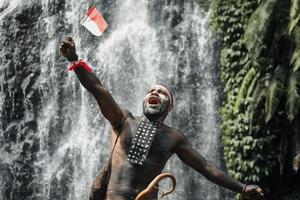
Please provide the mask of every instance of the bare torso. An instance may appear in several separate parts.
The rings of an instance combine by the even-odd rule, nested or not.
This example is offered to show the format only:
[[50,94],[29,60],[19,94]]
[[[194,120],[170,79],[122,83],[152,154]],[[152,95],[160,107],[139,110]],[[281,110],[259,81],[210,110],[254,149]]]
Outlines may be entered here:
[[[178,131],[163,124],[158,128],[158,132],[154,139],[146,161],[142,167],[130,164],[127,160],[127,154],[131,145],[131,141],[136,132],[137,127],[141,119],[140,117],[134,118],[128,118],[125,122],[123,127],[120,131],[120,127],[126,115],[112,97],[109,92],[103,86],[100,80],[91,71],[90,67],[83,61],[79,61],[74,40],[70,36],[63,39],[59,49],[61,54],[73,63],[70,69],[74,70],[80,82],[95,98],[103,115],[117,131],[113,131],[113,141],[115,141],[117,134],[121,131],[115,150],[112,157],[112,171],[108,189],[122,194],[133,196],[129,199],[123,195],[113,195],[113,193],[107,193],[107,200],[125,200],[134,199],[137,193],[141,192],[156,176],[160,174],[166,162],[174,152],[183,162],[197,171],[213,182],[229,189],[233,191],[243,193],[246,199],[257,199],[263,196],[262,190],[256,185],[244,185],[229,176],[212,163],[206,160],[204,157],[191,147],[185,136]],[[164,86],[160,84],[156,84],[149,89],[143,101],[143,114],[148,117],[155,120],[156,122],[163,121],[173,107],[173,97],[169,90]]]
[[[140,117],[133,118],[128,118],[124,124],[113,154],[112,161],[112,171],[110,181],[108,187],[108,191],[114,191],[120,194],[124,194],[124,199],[121,195],[115,195],[111,193],[108,193],[107,198],[109,200],[126,199],[125,195],[136,196],[140,192],[147,187],[150,182],[158,175],[160,174],[164,167],[166,162],[174,152],[174,150],[178,141],[176,135],[176,131],[163,124],[160,125],[157,133],[154,139],[147,158],[143,166],[135,165],[132,164],[127,161],[127,156],[131,143],[131,141],[136,133],[138,125],[142,118]],[[113,132],[113,141],[116,139],[117,133]]]

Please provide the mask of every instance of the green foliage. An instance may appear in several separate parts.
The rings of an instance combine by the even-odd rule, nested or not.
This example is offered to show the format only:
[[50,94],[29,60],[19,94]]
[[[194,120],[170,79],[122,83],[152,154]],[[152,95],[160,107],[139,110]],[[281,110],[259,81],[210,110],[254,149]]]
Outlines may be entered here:
[[292,0],[290,11],[290,15],[289,32],[291,33],[297,25],[299,21],[300,17],[300,1],[298,0]]
[[[242,101],[244,101],[248,91],[248,89],[251,84],[255,84],[256,83],[252,80],[256,77],[257,73],[257,72],[254,67],[252,67],[245,76],[243,80],[242,84],[239,90],[239,91],[235,105],[235,109],[234,107],[235,113],[239,113],[238,112],[240,108],[240,104],[241,106]],[[251,82],[252,81],[254,82]]]
[[298,114],[300,105],[300,97],[298,92],[300,87],[300,72],[298,71],[296,72],[291,72],[290,77],[288,82],[287,99],[286,105],[287,115],[289,121],[293,121],[295,117]]
[[[252,96],[249,95],[249,105],[248,110],[249,108],[250,129],[251,133],[253,131],[254,121],[255,115],[256,117],[257,115],[256,121],[260,121],[258,120],[263,117],[262,113],[264,113],[264,108],[263,104],[266,98],[267,90],[266,83],[268,80],[268,78],[265,79],[267,80],[258,80],[258,82],[253,92]],[[256,131],[259,131],[260,127],[261,126],[256,126]],[[259,119],[258,115],[257,117],[258,114],[260,117]]]
[[254,12],[251,16],[248,22],[248,23],[244,36],[244,41],[246,45],[247,48],[255,60],[258,56],[259,56],[264,46],[264,38],[266,37],[267,33],[270,28],[270,26],[277,3],[281,0],[264,0]]
[[292,0],[291,8],[290,11],[289,32],[292,40],[295,46],[294,50],[289,63],[291,67],[287,89],[287,100],[286,104],[287,116],[290,122],[292,123],[292,122],[295,118],[299,112],[300,102],[299,96],[300,86],[300,71],[299,73],[300,65],[300,28],[299,24],[300,14],[300,1],[298,0]]
[[[260,181],[262,176],[270,174],[270,169],[272,154],[266,153],[266,149],[270,148],[274,137],[273,135],[263,137],[255,133],[259,128],[256,126],[250,129],[252,112],[249,108],[253,98],[258,92],[259,79],[260,75],[257,62],[252,60],[250,55],[245,46],[243,39],[244,31],[247,26],[247,22],[254,11],[257,5],[255,1],[219,1],[215,0],[213,3],[213,27],[222,39],[222,46],[220,62],[222,66],[221,77],[225,85],[226,100],[221,108],[222,126],[222,139],[224,147],[224,154],[229,174],[236,179],[247,183],[252,182],[254,183]],[[265,91],[263,88],[261,91]]]
[[269,122],[272,117],[277,109],[281,99],[284,93],[285,85],[286,74],[286,70],[284,67],[280,66],[278,66],[275,71],[270,83],[270,86],[268,87],[265,104],[266,117],[265,118],[266,122]]
[[246,0],[213,0],[211,5],[212,11],[212,24],[213,28],[221,40],[220,62],[221,66],[221,79],[224,84],[224,92],[226,97],[221,108],[222,127],[222,139],[224,147],[224,156],[229,174],[238,180],[248,183],[256,183],[271,175],[273,167],[283,165],[278,160],[278,155],[285,155],[280,146],[281,140],[286,139],[291,130],[287,124],[295,123],[296,117],[300,115],[300,100],[299,96],[300,86],[300,19],[300,0],[283,1],[279,0],[264,0],[260,1]]
[[290,64],[292,67],[294,72],[298,71],[300,68],[300,27],[298,26],[299,27],[295,27],[291,34],[293,40],[295,45],[295,49],[292,56],[290,63]]

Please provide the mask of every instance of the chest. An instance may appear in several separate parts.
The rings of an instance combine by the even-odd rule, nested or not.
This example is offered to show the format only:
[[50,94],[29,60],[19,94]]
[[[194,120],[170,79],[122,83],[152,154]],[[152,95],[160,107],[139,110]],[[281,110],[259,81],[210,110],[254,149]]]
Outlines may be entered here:
[[146,137],[139,137],[137,136],[142,136],[138,132],[140,120],[131,120],[127,125],[123,131],[120,138],[120,144],[121,144],[124,151],[124,153],[128,154],[128,152],[133,143],[133,140],[138,138],[139,139],[146,143],[149,141],[150,143],[150,147],[149,151],[148,156],[154,158],[161,158],[163,159],[171,154],[173,146],[174,146],[174,142],[172,139],[172,135],[168,128],[166,126],[162,125],[158,126],[157,130],[154,134],[154,138],[150,140]]

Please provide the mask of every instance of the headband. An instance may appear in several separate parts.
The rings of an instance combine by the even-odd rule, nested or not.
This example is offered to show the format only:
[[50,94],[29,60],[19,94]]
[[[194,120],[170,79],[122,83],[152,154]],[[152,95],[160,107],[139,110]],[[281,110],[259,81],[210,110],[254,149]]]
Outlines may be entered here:
[[167,91],[167,95],[168,95],[170,101],[170,105],[174,106],[173,105],[174,101],[173,99],[173,95],[171,91],[164,85],[160,83],[155,85],[161,86]]

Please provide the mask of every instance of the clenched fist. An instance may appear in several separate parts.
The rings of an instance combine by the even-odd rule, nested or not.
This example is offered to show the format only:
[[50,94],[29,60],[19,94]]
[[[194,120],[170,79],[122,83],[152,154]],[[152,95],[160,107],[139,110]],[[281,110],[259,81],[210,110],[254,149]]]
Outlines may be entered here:
[[75,61],[78,60],[78,57],[76,53],[76,46],[74,41],[72,37],[65,37],[62,41],[60,45],[59,50],[62,56],[64,56],[66,58],[71,62],[71,61]]
[[264,195],[261,188],[256,185],[247,185],[244,192],[243,197],[243,199],[248,200],[256,200],[261,199]]

